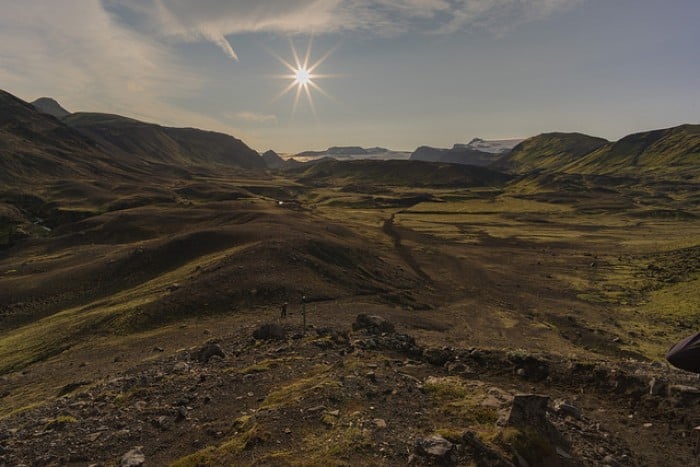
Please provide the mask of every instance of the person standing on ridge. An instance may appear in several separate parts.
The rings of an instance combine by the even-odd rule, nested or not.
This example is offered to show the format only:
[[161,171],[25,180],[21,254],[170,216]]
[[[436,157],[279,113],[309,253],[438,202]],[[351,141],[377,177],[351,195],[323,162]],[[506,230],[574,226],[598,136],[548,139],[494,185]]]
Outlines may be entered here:
[[286,318],[287,314],[287,310],[288,302],[284,302],[281,307],[280,314],[280,318],[282,319]]

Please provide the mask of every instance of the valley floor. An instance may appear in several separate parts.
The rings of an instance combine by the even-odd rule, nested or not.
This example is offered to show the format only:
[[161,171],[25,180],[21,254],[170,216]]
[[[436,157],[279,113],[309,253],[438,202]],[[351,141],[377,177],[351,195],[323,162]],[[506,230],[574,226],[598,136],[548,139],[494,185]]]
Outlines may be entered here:
[[[60,204],[54,219],[27,219],[26,237],[0,252],[0,465],[116,464],[128,450],[140,445],[149,464],[208,465],[398,465],[442,462],[416,452],[416,441],[437,433],[454,445],[453,461],[465,465],[507,465],[523,455],[535,466],[560,446],[551,443],[539,451],[522,430],[497,424],[518,392],[551,395],[550,420],[563,438],[558,465],[685,465],[694,463],[700,383],[664,364],[664,352],[676,341],[700,328],[698,280],[700,216],[694,186],[670,188],[659,182],[566,176],[546,181],[526,177],[499,188],[368,186],[353,178],[309,181],[282,175],[266,178],[203,175],[166,186],[123,186],[87,198],[83,192],[102,189],[89,183],[70,189],[58,182],[37,194]],[[252,331],[262,324],[279,322],[279,308],[289,302],[288,340],[254,341]],[[359,313],[383,316],[396,325],[398,334],[375,335],[358,329],[344,337]],[[215,339],[226,356],[203,363],[194,358],[193,350]],[[307,308],[308,335],[292,339],[301,329],[301,307]],[[566,399],[577,413],[555,410],[554,401]],[[415,339],[415,348],[398,346],[403,334]]]

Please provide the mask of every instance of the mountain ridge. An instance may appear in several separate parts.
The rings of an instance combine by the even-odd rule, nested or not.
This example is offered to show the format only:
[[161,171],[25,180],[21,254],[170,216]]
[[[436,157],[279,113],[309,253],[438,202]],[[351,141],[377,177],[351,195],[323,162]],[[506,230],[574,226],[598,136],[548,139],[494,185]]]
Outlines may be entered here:
[[506,170],[520,174],[533,171],[557,171],[576,159],[601,147],[609,141],[580,133],[551,132],[538,135],[527,139],[517,145],[508,153],[495,162],[494,168]]
[[700,125],[684,124],[684,125],[635,133],[626,136],[617,141],[609,143],[591,152],[563,167],[563,171],[571,173],[620,174],[632,175],[637,174],[672,175],[680,175],[686,178],[700,175]]
[[173,128],[145,122],[117,115],[88,112],[70,114],[63,121],[68,125],[101,144],[108,150],[116,150],[137,157],[141,160],[159,163],[171,163],[188,165],[209,164],[220,164],[240,167],[246,169],[266,169],[264,161],[257,152],[235,137],[221,133],[193,128]]
[[61,106],[55,99],[48,97],[42,97],[30,102],[38,110],[43,113],[48,114],[60,119],[65,117],[71,114],[71,113]]

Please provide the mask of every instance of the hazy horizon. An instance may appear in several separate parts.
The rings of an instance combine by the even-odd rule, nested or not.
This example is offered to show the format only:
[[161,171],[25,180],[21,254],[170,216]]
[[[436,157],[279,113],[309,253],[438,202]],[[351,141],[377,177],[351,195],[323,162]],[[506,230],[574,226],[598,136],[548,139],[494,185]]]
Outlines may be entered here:
[[[698,122],[700,58],[699,3],[688,0],[668,2],[644,1],[596,2],[592,0],[300,0],[257,2],[134,0],[104,0],[52,2],[35,0],[20,3],[3,1],[0,22],[0,87],[28,101],[44,96],[54,98],[68,110],[113,113],[165,125],[196,127],[229,133],[261,152],[269,149],[288,154],[337,146],[379,146],[407,152],[421,145],[447,147],[479,137],[485,139],[526,138],[543,132],[574,131],[614,140],[633,132]],[[290,40],[304,63],[310,38],[314,38],[307,64],[319,63],[310,73],[309,96],[297,85],[283,61],[296,67]],[[296,92],[301,94],[294,112]]]

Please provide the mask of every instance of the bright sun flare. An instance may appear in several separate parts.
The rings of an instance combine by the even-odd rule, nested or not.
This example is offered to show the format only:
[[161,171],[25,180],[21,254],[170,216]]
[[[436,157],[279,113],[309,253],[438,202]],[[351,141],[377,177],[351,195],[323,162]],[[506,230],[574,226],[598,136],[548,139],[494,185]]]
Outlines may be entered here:
[[301,85],[305,85],[310,82],[312,77],[309,71],[309,70],[302,68],[296,70],[295,75],[295,83]]
[[292,81],[275,99],[275,100],[280,98],[296,87],[296,90],[292,112],[295,113],[302,92],[305,94],[310,107],[315,117],[317,118],[316,109],[311,93],[310,87],[327,97],[330,97],[314,80],[330,77],[333,75],[328,75],[315,73],[316,68],[323,63],[331,53],[332,49],[311,65],[310,60],[312,41],[310,38],[303,61],[301,60],[294,44],[290,42],[294,61],[294,65],[274,53],[273,54],[282,64],[290,70],[292,74],[279,75],[280,78],[292,79]]

